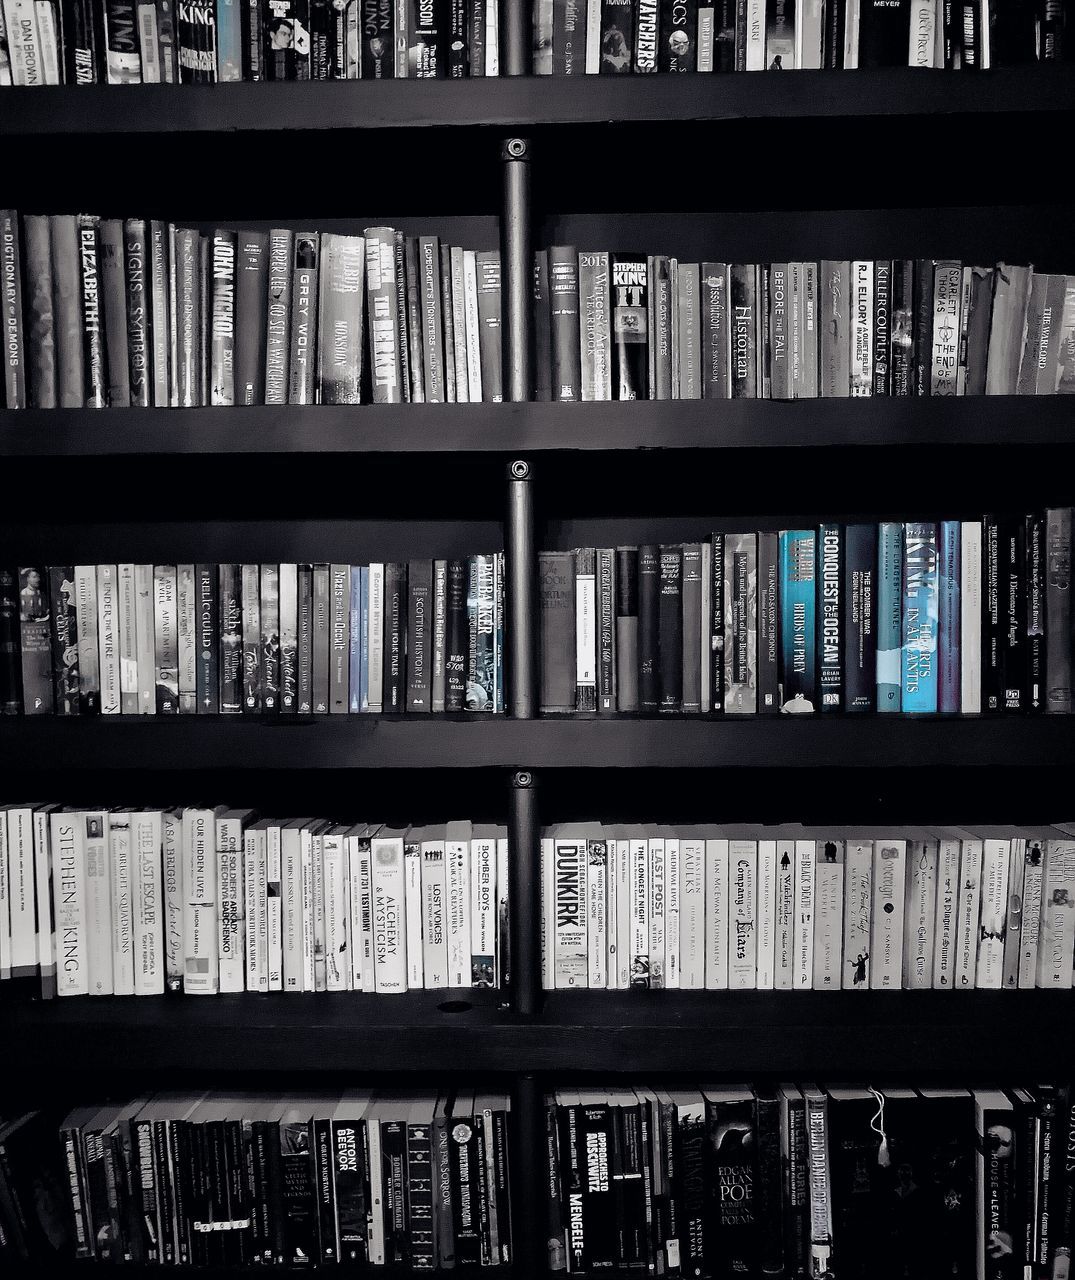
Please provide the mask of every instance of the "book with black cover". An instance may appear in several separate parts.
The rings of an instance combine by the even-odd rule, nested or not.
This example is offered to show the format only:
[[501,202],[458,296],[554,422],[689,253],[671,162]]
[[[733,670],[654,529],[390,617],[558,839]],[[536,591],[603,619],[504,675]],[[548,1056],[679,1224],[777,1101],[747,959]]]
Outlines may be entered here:
[[611,261],[613,380],[613,398],[619,400],[645,399],[649,396],[647,348],[649,339],[647,331],[647,260],[643,257],[627,257],[613,254]]

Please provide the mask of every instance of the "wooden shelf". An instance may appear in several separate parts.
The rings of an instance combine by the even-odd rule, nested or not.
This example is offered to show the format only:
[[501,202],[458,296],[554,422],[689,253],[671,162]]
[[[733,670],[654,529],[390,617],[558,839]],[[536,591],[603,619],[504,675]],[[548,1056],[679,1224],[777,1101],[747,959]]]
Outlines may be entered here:
[[530,721],[476,714],[471,716],[200,717],[11,717],[0,719],[0,765],[9,770],[265,769],[414,768],[722,768],[781,769],[862,768],[959,769],[965,767],[1040,768],[1075,764],[1075,716],[1002,717],[886,716],[594,718],[564,717]]
[[1069,64],[1023,66],[973,74],[897,68],[870,71],[632,77],[531,77],[464,80],[229,84],[209,86],[99,86],[17,89],[5,93],[0,135],[211,132],[422,128],[457,129],[475,126],[518,127],[616,122],[669,124],[722,119],[810,118],[1064,112],[1075,110],[1075,76]]
[[0,457],[56,457],[160,455],[414,454],[501,453],[505,454],[568,451],[621,453],[664,450],[875,448],[920,445],[997,446],[1075,444],[1075,396],[1033,397],[823,399],[789,402],[756,400],[367,406],[259,406],[230,408],[0,411]]
[[[497,1010],[494,993],[463,990],[386,997],[357,993],[59,1000],[7,1006],[5,1065],[13,1074],[63,1071],[73,1058],[85,1073],[114,1071],[118,1063],[138,1072],[264,1073],[395,1072],[703,1073],[766,1076],[863,1078],[912,1074],[920,1081],[941,1073],[961,1074],[966,1082],[1019,1072],[1029,1063],[1040,1077],[1067,1069],[1075,1042],[1068,1011],[1073,995],[1066,991],[878,992],[548,992],[543,1013],[529,1023]],[[437,1005],[454,997],[475,1001],[469,1010],[443,1013]]]

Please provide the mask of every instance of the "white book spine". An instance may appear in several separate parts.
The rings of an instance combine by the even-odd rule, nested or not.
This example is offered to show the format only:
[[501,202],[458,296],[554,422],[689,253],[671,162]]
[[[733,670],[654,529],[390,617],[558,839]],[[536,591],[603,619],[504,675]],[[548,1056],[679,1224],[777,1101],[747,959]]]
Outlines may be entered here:
[[1061,839],[1051,839],[1046,844],[1038,964],[1038,987],[1067,987],[1071,985],[1075,936],[1075,842]]
[[10,969],[13,977],[34,977],[37,973],[37,924],[35,914],[34,833],[33,812],[30,808],[10,809],[7,814],[8,838],[7,873],[10,930]]
[[266,832],[266,955],[267,987],[270,992],[283,990],[283,902],[282,863],[282,828],[270,825]]
[[420,989],[424,987],[424,958],[422,878],[422,846],[418,840],[405,845],[404,863],[405,875],[406,945],[408,989]]
[[245,903],[242,878],[243,860],[243,834],[241,821],[235,818],[220,818],[216,823],[218,883],[218,925],[219,989],[221,993],[236,993],[245,990],[245,965],[243,949]]
[[555,936],[554,913],[555,889],[554,871],[555,865],[554,842],[553,837],[542,834],[539,845],[539,871],[541,890],[541,914],[539,924],[539,936],[541,955],[542,985],[544,990],[555,989],[555,978],[554,941]]
[[795,877],[795,929],[794,990],[806,990],[811,988],[813,976],[813,946],[815,902],[815,872],[816,842],[812,840],[796,840],[794,857]]
[[632,907],[631,846],[629,838],[617,838],[615,842],[616,918],[615,924],[617,942],[616,989],[627,990],[631,984]]
[[705,840],[698,838],[680,837],[680,932],[681,986],[685,989],[705,989]]
[[1042,912],[1044,860],[1044,849],[1041,841],[1037,839],[1027,839],[1025,856],[1018,984],[1019,989],[1033,989],[1036,985],[1040,925]]
[[41,996],[50,997],[56,994],[56,951],[55,918],[52,878],[52,859],[50,839],[50,813],[44,809],[34,812],[34,865],[37,938],[37,961],[41,982]]
[[599,75],[601,60],[602,32],[602,0],[586,0],[585,75]]
[[845,879],[842,990],[864,990],[869,989],[871,940],[871,921],[873,870],[873,844],[869,841],[847,841],[845,853]]
[[316,958],[315,901],[319,864],[314,855],[314,837],[312,832],[304,829],[300,834],[299,864],[300,868],[300,913],[299,923],[300,945],[300,990],[308,992],[316,991]]
[[119,564],[117,568],[118,581],[119,663],[121,714],[138,714],[138,703],[137,595],[135,577],[135,566],[131,564]]
[[729,956],[729,989],[755,989],[757,978],[756,946],[757,864],[756,842],[751,841],[731,841],[729,845],[731,934]]
[[115,565],[97,565],[97,592],[100,689],[100,714],[120,714],[121,708],[118,632],[118,604],[117,571]]
[[83,833],[83,814],[55,812],[50,815],[53,895],[55,907],[57,990],[58,996],[86,995],[89,991],[89,974],[86,905],[86,872]]
[[195,576],[195,566],[181,564],[176,567],[176,623],[178,650],[178,708],[181,713],[194,713],[197,709],[197,614]]
[[908,66],[933,68],[934,56],[936,8],[935,0],[913,0],[911,7],[908,55]]
[[108,829],[108,814],[102,810],[83,813],[86,868],[90,995],[112,995],[114,991],[113,971],[111,874]]
[[796,957],[795,946],[796,924],[795,857],[795,844],[793,840],[778,840],[776,849],[777,865],[774,989],[787,990],[794,989]]
[[1007,916],[1006,920],[1002,980],[1002,986],[1006,989],[1017,989],[1020,963],[1025,890],[1024,880],[1025,876],[1027,841],[1022,837],[1011,838],[1008,864],[1009,868],[1007,888]]
[[721,838],[708,838],[705,843],[706,915],[706,942],[705,989],[727,989],[729,982],[729,841]]
[[837,841],[820,841],[815,863],[815,911],[813,977],[812,984],[814,989],[840,989],[842,984],[843,955],[842,950],[843,906],[845,873],[843,844]]
[[370,713],[377,714],[383,712],[383,671],[384,651],[383,647],[384,617],[384,563],[370,563],[368,579],[369,653],[368,700]]
[[283,990],[296,992],[302,990],[303,957],[302,952],[302,898],[303,892],[301,840],[299,828],[282,828],[280,840],[280,875],[282,966]]
[[610,989],[616,989],[618,985],[619,950],[618,945],[618,903],[619,885],[617,877],[617,841],[611,837],[605,837],[605,887],[604,904],[605,932],[605,962],[606,986]]
[[585,909],[587,873],[586,840],[556,837],[553,846],[554,884],[553,948],[554,956],[554,980],[556,988],[584,988],[587,980],[588,966],[588,933]]
[[371,846],[369,838],[359,840],[357,848],[359,903],[359,938],[361,989],[371,992],[375,990],[373,904],[373,892]]
[[595,573],[577,573],[575,578],[576,614],[575,642],[576,646],[576,689],[596,689],[596,588]]
[[775,840],[762,839],[758,841],[757,916],[757,989],[769,990],[775,987],[776,951],[776,940],[777,846]]
[[602,840],[589,840],[588,845],[586,876],[586,913],[588,964],[587,986],[592,989],[605,989],[609,986],[607,965],[608,955],[608,875],[607,844]]
[[0,982],[11,979],[11,938],[10,927],[8,835],[7,813],[0,811]]
[[964,521],[961,527],[961,569],[960,592],[961,614],[960,649],[961,671],[961,710],[963,714],[979,713],[981,708],[982,662],[981,637],[982,613],[982,525],[980,521]]
[[80,679],[84,691],[89,687],[99,690],[99,671],[97,589],[97,574],[95,565],[75,566],[76,605],[78,632],[78,655]]
[[156,715],[155,669],[155,627],[153,576],[153,565],[134,565],[137,710],[139,714]]
[[45,80],[35,0],[4,0],[10,63],[11,83],[17,86],[35,86],[45,84]]
[[703,5],[698,8],[698,27],[697,72],[702,73],[712,73],[713,67],[714,11],[711,6]]
[[451,342],[453,347],[456,371],[456,403],[469,403],[469,390],[467,326],[467,305],[464,278],[464,249],[452,246],[451,253],[452,324]]
[[164,940],[165,980],[167,990],[177,992],[182,990],[184,945],[184,893],[183,876],[184,854],[182,817],[177,813],[163,812],[162,817],[162,857],[164,892]]
[[956,839],[941,839],[939,843],[932,984],[935,989],[952,989],[955,985],[957,962],[958,913],[961,861],[960,841]]
[[665,937],[665,987],[677,990],[681,985],[681,915],[680,892],[680,841],[678,837],[665,837],[665,880],[666,914]]
[[[259,861],[259,837],[264,837],[264,831],[246,830],[243,839],[243,852],[245,912],[245,984],[248,991],[259,992],[267,989],[267,968],[265,986],[260,985],[264,954],[259,933],[259,896],[263,890],[263,880],[260,874]],[[262,852],[260,865],[264,866],[264,856]]]
[[648,841],[650,887],[649,910],[649,939],[650,987],[662,989],[665,985],[665,946],[666,912],[667,908],[665,878],[665,840],[660,837],[651,837]]
[[114,814],[109,823],[109,843],[112,923],[113,927],[113,987],[115,996],[127,996],[135,994],[135,983],[132,849],[129,814]]
[[349,915],[348,922],[350,974],[349,988],[356,991],[363,990],[362,955],[362,888],[358,850],[358,839],[353,836],[346,836],[344,842],[344,847],[348,885],[348,901]]
[[[423,908],[422,935],[424,980],[426,988],[439,989],[447,987],[446,880],[444,845],[442,840],[422,842],[422,896]],[[545,956],[543,951],[543,975],[545,968]]]
[[215,816],[211,810],[187,809],[183,816],[184,860],[184,953],[183,994],[203,995],[216,994],[219,989],[219,943],[218,862],[216,848]]
[[496,860],[497,929],[496,934],[494,986],[499,989],[505,986],[510,979],[510,948],[509,944],[510,920],[510,844],[506,829],[502,827],[497,837]]
[[480,352],[480,328],[477,299],[477,275],[475,251],[463,250],[463,263],[464,310],[467,356],[469,403],[481,403],[483,398],[482,389]]
[[403,861],[403,840],[399,837],[379,836],[373,838],[371,846],[372,874],[375,989],[379,994],[405,992],[407,988],[406,949],[405,883]]
[[496,954],[497,914],[496,879],[496,836],[476,836],[471,839],[469,872],[470,892],[470,931],[471,929],[469,986],[493,986]]
[[151,811],[131,813],[130,818],[130,832],[134,874],[134,989],[136,995],[161,995],[165,989],[163,910],[162,841],[161,813]]
[[845,15],[844,33],[845,37],[844,50],[844,70],[857,69],[859,64],[860,23],[860,0],[847,0]]
[[470,986],[471,977],[471,951],[469,872],[469,841],[448,839],[445,846],[447,899],[448,984],[452,987]]
[[958,989],[971,989],[976,986],[980,909],[983,845],[981,840],[969,839],[961,841],[960,876],[957,915],[956,962],[955,985]]
[[872,937],[870,985],[872,989],[899,989],[902,985],[903,955],[903,939],[906,885],[906,841],[886,838],[875,841],[872,916]]
[[981,890],[980,938],[978,950],[977,985],[978,989],[998,989],[1002,987],[1004,946],[1006,929],[1010,841],[1002,839],[984,839]]
[[311,949],[310,989],[317,991],[327,991],[327,968],[326,964],[327,932],[325,909],[326,890],[324,876],[323,834],[314,834],[310,839],[311,905],[309,916],[304,916],[304,923],[308,920]]
[[745,70],[750,71],[765,71],[765,37],[766,15],[764,0],[748,0],[746,14],[746,57]]
[[349,933],[349,882],[343,832],[325,834],[322,839],[323,878],[325,911],[325,955],[326,991],[350,990],[352,974]]
[[908,844],[906,878],[904,960],[904,987],[915,990],[930,989],[933,984],[934,933],[936,918],[938,848],[934,841],[913,840]]

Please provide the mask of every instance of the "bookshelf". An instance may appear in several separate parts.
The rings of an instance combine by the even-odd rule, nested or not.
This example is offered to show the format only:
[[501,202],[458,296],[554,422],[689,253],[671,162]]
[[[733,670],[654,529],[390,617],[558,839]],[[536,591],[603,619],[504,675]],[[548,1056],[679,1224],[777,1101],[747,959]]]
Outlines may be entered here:
[[[126,555],[265,560],[376,554],[427,555],[493,542],[508,551],[511,716],[306,719],[0,720],[0,764],[11,783],[46,798],[92,789],[107,802],[194,785],[212,799],[316,795],[328,812],[341,788],[383,788],[400,810],[421,786],[463,810],[471,799],[507,814],[512,840],[511,988],[505,993],[422,992],[392,999],[358,994],[4,1003],[0,1008],[6,1064],[26,1088],[63,1082],[71,1059],[97,1084],[122,1069],[144,1087],[194,1076],[205,1080],[495,1073],[512,1082],[516,1275],[543,1275],[544,1083],[553,1073],[997,1079],[1062,1072],[1074,1048],[1068,992],[872,993],[542,993],[540,989],[536,846],[540,821],[648,808],[664,819],[767,818],[779,783],[782,820],[808,801],[820,820],[841,818],[841,802],[903,822],[967,815],[1063,818],[1075,756],[1073,718],[537,719],[535,549],[617,520],[625,541],[645,541],[715,509],[758,514],[758,492],[724,494],[717,485],[727,460],[765,469],[770,514],[832,509],[831,495],[858,467],[875,467],[856,500],[866,514],[895,504],[897,450],[934,446],[962,467],[922,481],[923,503],[955,477],[957,507],[975,510],[977,481],[1069,504],[1075,421],[1065,399],[587,404],[528,404],[530,245],[579,240],[617,248],[660,242],[690,257],[721,236],[734,257],[819,256],[848,241],[862,254],[1022,253],[1044,262],[1068,249],[1072,208],[1051,189],[1014,190],[1018,176],[1050,174],[1075,110],[1075,67],[1040,66],[969,75],[906,71],[540,80],[528,77],[528,6],[503,4],[501,80],[6,90],[0,136],[40,157],[40,170],[9,174],[4,201],[21,208],[70,206],[66,161],[97,137],[141,157],[140,164],[101,163],[84,201],[124,212],[145,205],[194,220],[335,219],[340,230],[367,224],[329,166],[344,138],[388,154],[376,197],[450,240],[476,225],[503,248],[505,365],[512,402],[503,405],[0,412],[0,455],[39,477],[39,487],[20,484],[0,523],[0,546],[47,561],[52,547],[79,545],[89,560]],[[873,125],[913,154],[925,127],[1020,146],[1011,171],[929,158],[819,183],[817,151],[832,138],[860,147]],[[780,151],[785,167],[723,193],[696,147],[735,136]],[[287,183],[279,136],[317,158],[304,183]],[[635,138],[641,154],[595,164],[596,148]],[[434,152],[428,172],[405,173],[407,147]],[[793,496],[799,466],[821,486],[811,497]],[[200,156],[206,168],[185,191],[175,176]],[[213,466],[228,480],[218,491],[201,483]]]

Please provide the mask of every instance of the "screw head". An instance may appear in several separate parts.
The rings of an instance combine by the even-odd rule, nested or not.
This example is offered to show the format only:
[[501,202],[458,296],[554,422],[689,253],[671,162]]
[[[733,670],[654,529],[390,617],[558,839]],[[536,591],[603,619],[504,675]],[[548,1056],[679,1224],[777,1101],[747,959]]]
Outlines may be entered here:
[[515,775],[513,780],[516,787],[521,788],[529,788],[532,784],[532,774],[528,771],[518,771]]
[[521,138],[512,138],[507,141],[506,147],[506,151],[509,157],[515,159],[521,158],[526,154],[527,148],[527,144],[525,140]]
[[529,464],[524,460],[518,459],[513,461],[510,468],[512,477],[519,480],[527,479],[530,473],[530,469]]

